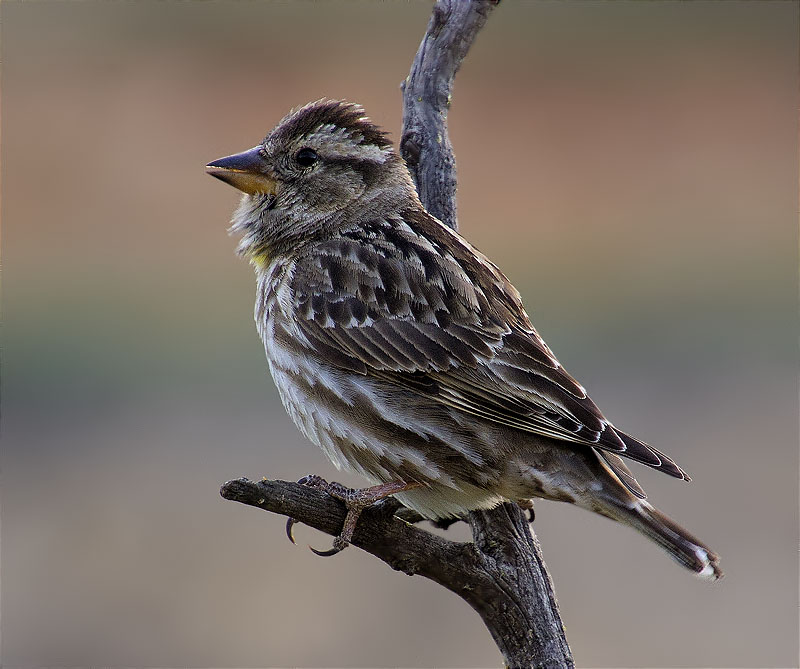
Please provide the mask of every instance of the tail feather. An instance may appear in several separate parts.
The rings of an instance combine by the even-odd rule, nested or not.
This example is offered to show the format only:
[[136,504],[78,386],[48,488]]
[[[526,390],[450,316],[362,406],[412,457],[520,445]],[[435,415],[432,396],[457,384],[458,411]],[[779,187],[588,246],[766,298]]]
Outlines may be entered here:
[[620,457],[612,453],[598,449],[598,453],[613,472],[627,488],[631,492],[637,497],[641,499],[646,499],[646,494],[630,470]]
[[643,500],[638,500],[631,506],[620,520],[632,526],[653,540],[668,552],[670,556],[680,564],[694,572],[698,577],[713,581],[722,577],[723,573],[719,565],[719,556],[670,518]]
[[[614,428],[615,433],[626,447],[625,451],[615,451],[620,455],[632,459],[676,478],[690,481],[691,479],[677,463],[664,453],[620,430]],[[602,443],[597,447],[602,449]]]

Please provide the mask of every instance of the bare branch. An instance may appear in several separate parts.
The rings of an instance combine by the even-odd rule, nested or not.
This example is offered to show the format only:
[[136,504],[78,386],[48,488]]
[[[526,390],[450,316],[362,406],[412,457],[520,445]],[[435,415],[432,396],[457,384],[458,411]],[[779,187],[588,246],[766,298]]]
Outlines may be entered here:
[[[378,557],[394,569],[410,575],[419,574],[435,581],[454,591],[471,581],[464,573],[469,567],[472,544],[451,542],[430,533],[394,516],[394,512],[402,507],[395,498],[388,498],[363,510],[356,527],[352,544]],[[302,523],[333,536],[340,534],[346,515],[346,508],[343,503],[324,492],[295,483],[276,480],[263,480],[257,483],[243,478],[226,482],[220,490],[221,497],[293,518]]]
[[[389,498],[364,510],[357,524],[352,543],[382,560],[395,570],[432,579],[469,603],[483,618],[503,621],[503,626],[490,626],[490,630],[509,667],[554,667],[573,666],[563,661],[568,648],[550,635],[540,633],[553,625],[553,603],[548,600],[548,590],[536,579],[547,578],[543,569],[531,569],[529,556],[537,545],[527,528],[527,523],[514,505],[505,504],[493,511],[469,514],[476,543],[452,542],[417,527],[393,515],[404,508],[395,499]],[[340,532],[346,515],[344,504],[323,492],[290,482],[274,480],[251,481],[243,478],[226,482],[219,491],[223,498],[287,516],[333,536]],[[502,518],[513,530],[512,538],[496,527]]]
[[[470,603],[480,614],[509,666],[573,667],[573,661],[559,612],[552,582],[546,569],[538,541],[531,532],[520,508],[506,504],[493,510],[468,514],[475,545],[484,556],[494,558],[492,570],[493,585]],[[453,229],[457,229],[455,160],[447,131],[447,115],[450,105],[453,80],[461,63],[496,2],[489,0],[438,0],[408,77],[402,85],[404,106],[401,151],[413,176],[422,202],[426,209]]]
[[420,45],[408,76],[401,86],[403,93],[403,127],[400,144],[400,151],[410,170],[422,202],[428,211],[451,228],[457,229],[456,184],[455,158],[447,130],[447,115],[450,105],[453,80],[475,38],[499,0],[439,0],[435,3],[425,36]]

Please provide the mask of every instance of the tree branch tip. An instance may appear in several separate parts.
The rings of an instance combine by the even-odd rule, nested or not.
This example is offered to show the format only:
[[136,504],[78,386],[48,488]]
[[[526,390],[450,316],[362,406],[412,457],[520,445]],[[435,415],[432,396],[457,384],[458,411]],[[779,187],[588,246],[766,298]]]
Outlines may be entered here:
[[247,487],[247,484],[252,484],[253,482],[244,477],[237,479],[233,479],[226,482],[220,487],[220,496],[228,500],[232,500],[236,499],[237,494]]

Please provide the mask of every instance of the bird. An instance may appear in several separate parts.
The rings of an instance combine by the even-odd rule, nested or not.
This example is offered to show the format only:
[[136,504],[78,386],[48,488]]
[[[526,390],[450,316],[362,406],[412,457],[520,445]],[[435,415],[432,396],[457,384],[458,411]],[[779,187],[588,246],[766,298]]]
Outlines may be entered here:
[[456,232],[425,211],[407,167],[385,131],[369,119],[360,104],[324,98],[291,110],[254,148],[210,162],[206,172],[243,192],[228,231],[241,237],[236,251],[253,265],[256,276],[255,322],[281,402],[302,434],[322,449],[336,467],[363,476],[372,486],[353,490],[311,475],[300,482],[322,489],[345,502],[348,512],[342,532],[324,555],[334,554],[350,543],[360,510],[389,494],[430,521],[450,519],[508,501],[524,502],[539,498],[571,503],[634,528],[662,547],[673,559],[705,580],[722,577],[718,555],[647,501],[646,494],[623,459],[633,461],[687,482],[691,477],[666,454],[617,428],[606,418],[581,385],[565,370],[532,324],[519,293],[496,265]]

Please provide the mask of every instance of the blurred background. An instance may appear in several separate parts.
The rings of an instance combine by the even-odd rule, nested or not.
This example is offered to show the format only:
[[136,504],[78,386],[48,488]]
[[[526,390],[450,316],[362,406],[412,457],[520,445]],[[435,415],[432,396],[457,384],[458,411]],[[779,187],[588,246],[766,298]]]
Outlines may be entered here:
[[[253,146],[292,107],[323,96],[359,101],[397,139],[401,118],[399,88],[428,22],[429,2],[226,3],[26,3],[2,2],[2,171],[3,258],[2,665],[291,666],[500,666],[500,657],[477,615],[453,595],[422,579],[408,578],[355,549],[329,561],[314,557],[303,544],[327,547],[329,538],[299,526],[297,548],[282,534],[285,519],[221,500],[217,487],[235,476],[296,479],[309,471],[354,485],[360,480],[338,474],[318,449],[303,440],[279,405],[252,321],[253,277],[225,230],[239,195],[203,173],[207,161]],[[535,526],[553,577],[576,662],[589,667],[787,667],[798,658],[797,119],[798,5],[785,2],[504,2],[492,15],[457,78],[449,121],[458,161],[460,231],[501,266],[522,293],[534,322],[566,367],[616,424],[673,455],[695,480],[686,485],[640,467],[635,471],[654,502],[721,553],[726,578],[717,584],[700,582],[631,530],[566,505],[539,501]],[[466,540],[463,526],[448,534]]]

